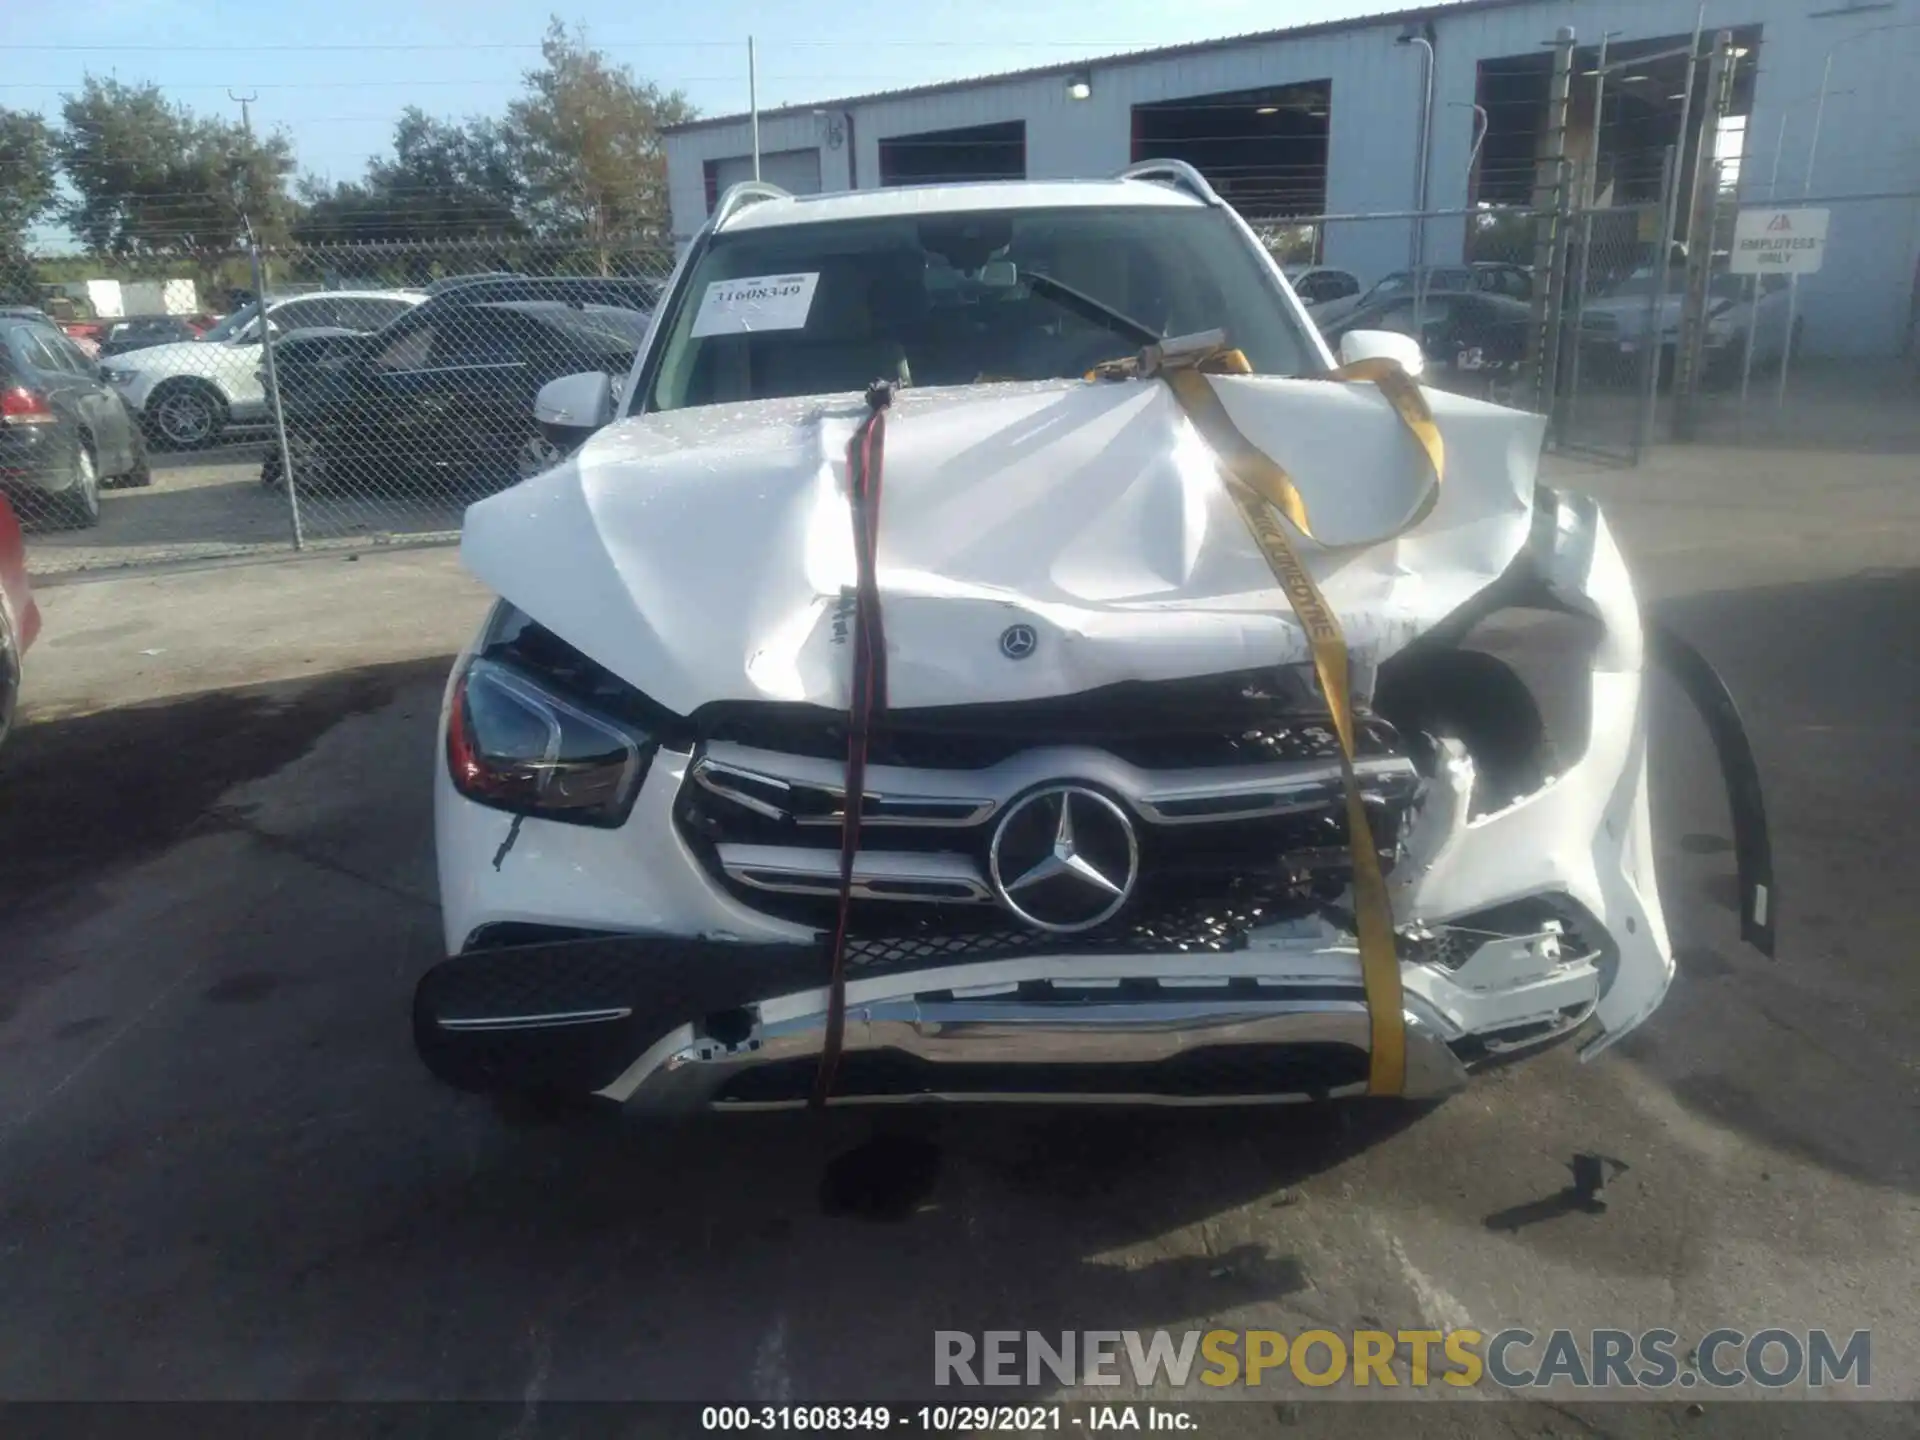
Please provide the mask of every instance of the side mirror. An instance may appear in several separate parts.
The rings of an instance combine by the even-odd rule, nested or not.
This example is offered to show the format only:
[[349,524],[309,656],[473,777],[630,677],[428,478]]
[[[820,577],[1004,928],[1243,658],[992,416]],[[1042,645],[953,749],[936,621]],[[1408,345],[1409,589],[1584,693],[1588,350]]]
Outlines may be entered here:
[[1392,331],[1357,329],[1348,332],[1340,338],[1338,354],[1342,365],[1349,365],[1365,359],[1382,358],[1394,360],[1411,376],[1419,376],[1424,370],[1424,358],[1420,345],[1413,337]]
[[534,406],[534,419],[545,438],[564,449],[571,449],[611,420],[613,409],[613,386],[608,374],[596,371],[567,375],[548,382],[538,392]]

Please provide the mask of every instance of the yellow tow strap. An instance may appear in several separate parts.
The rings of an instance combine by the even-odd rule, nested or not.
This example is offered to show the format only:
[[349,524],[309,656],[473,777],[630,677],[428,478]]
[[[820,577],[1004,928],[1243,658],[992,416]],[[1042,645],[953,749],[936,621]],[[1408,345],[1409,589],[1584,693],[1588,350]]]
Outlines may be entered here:
[[[1346,641],[1339,622],[1273,511],[1278,510],[1303,537],[1314,539],[1304,499],[1286,469],[1252,443],[1233,421],[1207,376],[1252,373],[1243,353],[1221,346],[1176,352],[1151,347],[1136,358],[1100,367],[1090,377],[1163,377],[1192,423],[1216,455],[1225,487],[1309,639],[1316,669],[1339,742],[1352,865],[1356,929],[1370,1028],[1369,1095],[1398,1095],[1404,1092],[1406,1060],[1402,986],[1390,901],[1353,766],[1356,744]],[[1323,547],[1341,553],[1386,543],[1420,524],[1435,508],[1444,476],[1443,442],[1421,389],[1396,362],[1366,359],[1334,371],[1325,378],[1334,381],[1370,381],[1380,390],[1423,451],[1434,478],[1404,520],[1381,537]]]

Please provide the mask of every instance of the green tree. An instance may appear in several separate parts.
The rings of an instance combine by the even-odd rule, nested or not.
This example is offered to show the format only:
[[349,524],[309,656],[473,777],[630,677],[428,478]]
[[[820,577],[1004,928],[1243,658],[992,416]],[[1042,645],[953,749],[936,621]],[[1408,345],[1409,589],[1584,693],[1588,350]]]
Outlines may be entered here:
[[0,243],[13,242],[23,245],[27,227],[51,209],[56,195],[56,160],[51,129],[39,114],[0,107]]
[[299,188],[309,207],[294,227],[295,238],[305,242],[401,242],[473,237],[514,237],[526,231],[519,212],[525,193],[507,138],[496,120],[476,119],[460,124],[433,119],[415,106],[407,108],[396,123],[392,158],[371,160],[364,180],[328,186],[308,179]]
[[582,31],[571,33],[554,17],[542,43],[543,65],[525,75],[526,95],[509,106],[504,130],[525,186],[529,216],[541,234],[584,242],[597,252],[604,269],[609,245],[637,237],[664,239],[670,227],[662,128],[694,118],[695,110],[680,92],[664,92],[591,47]]
[[281,134],[261,138],[232,122],[202,117],[166,99],[159,86],[88,77],[80,93],[65,96],[62,127],[54,137],[54,148],[74,197],[57,211],[79,238],[96,250],[121,255],[174,255],[232,247],[244,239],[247,219],[262,242],[284,240],[294,208],[286,186],[294,165],[290,142]]
[[34,113],[0,108],[0,303],[38,303],[34,269],[27,254],[27,232],[33,223],[52,209],[56,192],[56,165],[50,129],[42,117]]

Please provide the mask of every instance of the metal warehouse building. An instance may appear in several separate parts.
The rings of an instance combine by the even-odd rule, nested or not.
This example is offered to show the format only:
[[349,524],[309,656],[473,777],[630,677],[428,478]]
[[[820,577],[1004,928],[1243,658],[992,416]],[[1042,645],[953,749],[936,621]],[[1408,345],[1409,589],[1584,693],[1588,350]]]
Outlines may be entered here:
[[[1365,284],[1415,258],[1457,263],[1468,249],[1470,214],[1529,204],[1546,135],[1554,35],[1569,27],[1578,41],[1565,149],[1593,161],[1580,180],[1599,206],[1654,199],[1668,146],[1691,173],[1681,111],[1704,114],[1707,65],[1689,65],[1686,48],[1703,13],[1702,53],[1719,30],[1733,31],[1738,55],[1728,116],[1705,134],[1744,202],[1834,197],[1824,268],[1801,289],[1807,349],[1831,355],[1893,355],[1907,343],[1920,268],[1920,115],[1904,88],[1920,70],[1920,0],[1710,0],[1703,12],[1688,0],[1467,0],[1444,5],[761,112],[761,176],[797,194],[939,181],[1104,176],[1140,158],[1189,160],[1249,218],[1382,216],[1315,225],[1313,258],[1354,271]],[[727,186],[753,174],[748,115],[693,121],[666,137],[673,226],[681,238],[695,232]],[[1456,212],[1415,221],[1410,211]]]

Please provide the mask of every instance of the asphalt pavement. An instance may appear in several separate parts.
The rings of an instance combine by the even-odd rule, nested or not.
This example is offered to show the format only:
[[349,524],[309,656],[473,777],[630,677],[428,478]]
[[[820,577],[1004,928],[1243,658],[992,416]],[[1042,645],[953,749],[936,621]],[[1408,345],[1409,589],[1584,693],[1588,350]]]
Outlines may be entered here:
[[[1636,472],[1560,468],[1604,497],[1654,608],[1712,657],[1739,696],[1764,769],[1779,876],[1780,955],[1765,961],[1737,941],[1728,822],[1709,745],[1677,692],[1655,685],[1652,749],[1662,892],[1680,963],[1673,992],[1640,1033],[1588,1066],[1564,1048],[1495,1072],[1438,1108],[1372,1103],[1298,1110],[717,1117],[683,1125],[512,1115],[433,1083],[411,1053],[407,1001],[440,947],[430,842],[431,736],[447,660],[481,605],[437,551],[51,587],[37,699],[0,768],[0,1398],[299,1399],[878,1399],[928,1396],[935,1330],[1500,1327],[1872,1330],[1875,1393],[1920,1399],[1920,1057],[1915,885],[1920,509],[1911,456],[1666,451]],[[1608,1434],[1912,1433],[1912,1408],[1604,1406],[1418,1408],[1424,1433]],[[1291,1404],[1309,1393],[1283,1374],[1220,1427],[1330,1433],[1359,1423]],[[1566,1202],[1576,1152],[1624,1163],[1600,1214]],[[305,611],[330,639],[282,643],[248,616]],[[206,617],[191,638],[168,630],[175,584]],[[167,674],[176,647],[201,669]]]

